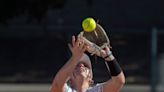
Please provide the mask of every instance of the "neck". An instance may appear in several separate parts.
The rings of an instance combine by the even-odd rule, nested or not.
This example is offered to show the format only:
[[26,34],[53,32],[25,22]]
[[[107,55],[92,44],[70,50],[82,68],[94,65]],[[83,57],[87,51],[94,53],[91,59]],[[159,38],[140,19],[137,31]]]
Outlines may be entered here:
[[81,83],[77,83],[77,86],[76,84],[75,88],[77,91],[78,92],[84,92],[89,88],[89,84],[85,82]]

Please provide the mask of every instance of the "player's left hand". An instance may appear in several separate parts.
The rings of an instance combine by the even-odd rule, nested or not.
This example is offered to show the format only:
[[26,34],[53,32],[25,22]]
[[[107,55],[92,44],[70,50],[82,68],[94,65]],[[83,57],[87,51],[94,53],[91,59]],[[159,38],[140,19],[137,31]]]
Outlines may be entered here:
[[112,54],[109,47],[107,45],[105,48],[100,51],[100,57],[104,58],[110,55],[111,54]]

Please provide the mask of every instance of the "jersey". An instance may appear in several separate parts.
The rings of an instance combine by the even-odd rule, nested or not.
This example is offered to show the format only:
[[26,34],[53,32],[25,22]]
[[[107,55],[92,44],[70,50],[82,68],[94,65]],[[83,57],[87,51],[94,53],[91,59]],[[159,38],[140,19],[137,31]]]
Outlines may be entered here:
[[[94,86],[89,88],[89,89],[86,90],[86,92],[103,92],[103,84],[101,83],[102,84],[98,84]],[[65,87],[66,91],[64,92],[77,92],[77,91],[73,89],[69,86],[66,84],[65,83]]]

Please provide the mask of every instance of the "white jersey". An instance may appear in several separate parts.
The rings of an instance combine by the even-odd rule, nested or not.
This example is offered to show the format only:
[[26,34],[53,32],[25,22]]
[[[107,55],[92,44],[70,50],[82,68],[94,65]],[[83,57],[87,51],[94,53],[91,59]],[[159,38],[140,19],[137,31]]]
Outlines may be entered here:
[[[98,84],[94,86],[89,88],[86,92],[103,92],[103,88],[102,84]],[[69,86],[66,84],[65,85],[66,92],[77,92],[77,91],[73,89]]]

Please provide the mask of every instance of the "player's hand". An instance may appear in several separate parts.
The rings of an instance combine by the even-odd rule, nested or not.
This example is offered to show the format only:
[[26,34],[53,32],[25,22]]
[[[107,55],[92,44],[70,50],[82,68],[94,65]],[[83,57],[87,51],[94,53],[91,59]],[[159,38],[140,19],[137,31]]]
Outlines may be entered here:
[[114,59],[114,57],[109,47],[107,45],[105,48],[100,51],[101,55],[101,57],[105,59],[106,61],[110,61]]
[[70,50],[71,50],[72,54],[72,57],[78,59],[80,59],[86,50],[87,49],[87,45],[83,42],[85,41],[79,37],[76,39],[75,36],[72,36],[72,44],[69,43],[68,45]]
[[110,54],[108,53],[112,53],[111,52],[108,46],[105,47],[105,48],[100,51],[101,55],[102,58],[106,57]]

